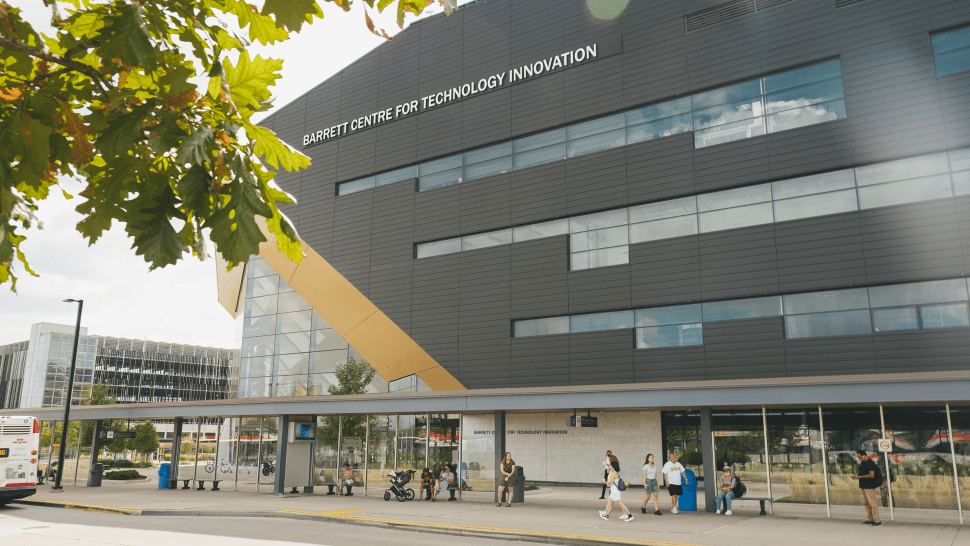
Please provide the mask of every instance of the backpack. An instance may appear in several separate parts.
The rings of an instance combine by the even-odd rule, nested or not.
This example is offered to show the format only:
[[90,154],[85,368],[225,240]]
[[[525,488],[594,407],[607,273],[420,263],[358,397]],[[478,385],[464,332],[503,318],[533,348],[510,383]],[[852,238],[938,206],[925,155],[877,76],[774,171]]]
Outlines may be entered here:
[[732,490],[734,498],[741,498],[747,491],[746,487],[738,476],[735,476],[736,483]]
[[878,464],[875,465],[875,470],[873,478],[872,477],[874,487],[872,488],[877,488],[882,486],[885,482],[885,480],[881,470]]
[[619,491],[624,491],[628,488],[626,482],[624,482],[622,478],[617,477],[615,481],[616,486]]

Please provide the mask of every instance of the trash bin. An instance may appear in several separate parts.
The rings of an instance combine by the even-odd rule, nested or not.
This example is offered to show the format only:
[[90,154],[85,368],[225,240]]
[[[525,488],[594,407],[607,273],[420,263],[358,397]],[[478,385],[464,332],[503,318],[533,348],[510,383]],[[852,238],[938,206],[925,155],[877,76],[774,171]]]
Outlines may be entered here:
[[102,480],[104,465],[100,463],[96,463],[91,466],[87,482],[87,487],[100,487],[102,484]]
[[524,503],[524,494],[525,480],[522,466],[516,465],[516,469],[513,478],[512,482],[513,490],[511,503]]
[[697,481],[695,473],[691,470],[686,470],[685,474],[687,478],[687,483],[683,485],[683,493],[678,500],[678,509],[681,511],[697,511]]
[[161,463],[159,467],[158,473],[159,479],[158,485],[158,489],[166,489],[169,487],[170,463]]

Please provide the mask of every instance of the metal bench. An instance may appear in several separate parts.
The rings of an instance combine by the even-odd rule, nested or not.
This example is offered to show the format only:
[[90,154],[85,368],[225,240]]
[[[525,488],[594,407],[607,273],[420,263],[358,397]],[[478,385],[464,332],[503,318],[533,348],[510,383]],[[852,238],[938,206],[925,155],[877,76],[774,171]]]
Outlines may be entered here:
[[[745,496],[740,498],[734,498],[731,504],[743,501],[756,501],[760,503],[760,515],[767,515],[765,504],[767,502],[773,502],[774,499],[770,497],[763,497],[749,496]],[[726,500],[722,502],[721,508],[723,512],[726,508]]]
[[[336,495],[335,489],[341,485],[338,483],[327,483],[321,485],[325,485],[328,487],[328,491],[327,495]],[[346,485],[347,491],[346,495],[353,496],[352,491],[354,485]]]

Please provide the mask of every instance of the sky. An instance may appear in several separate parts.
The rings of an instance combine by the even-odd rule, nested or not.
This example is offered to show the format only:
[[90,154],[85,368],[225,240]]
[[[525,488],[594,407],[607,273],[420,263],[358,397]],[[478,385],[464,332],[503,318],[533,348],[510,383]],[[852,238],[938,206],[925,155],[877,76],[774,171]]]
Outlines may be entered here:
[[[67,200],[56,190],[40,205],[38,216],[45,228],[28,230],[23,249],[38,278],[17,267],[17,294],[9,292],[9,284],[0,288],[0,345],[28,340],[32,323],[48,322],[74,325],[78,306],[63,299],[84,299],[82,324],[90,334],[236,349],[235,322],[216,300],[216,265],[212,259],[202,262],[190,256],[178,264],[149,272],[147,263],[131,249],[131,241],[117,224],[90,248],[74,227],[83,217],[74,211],[81,198]],[[252,46],[249,54],[284,59],[282,77],[272,90],[277,108],[284,106],[385,41],[367,31],[360,0],[348,14],[329,3],[322,2],[325,16],[288,41],[274,46]],[[49,32],[50,10],[37,0],[6,0],[15,7],[23,8],[23,16],[42,32]],[[397,30],[392,13],[375,17],[375,23],[393,35]],[[61,186],[71,195],[83,190],[83,183],[66,179]],[[442,12],[437,5],[423,16]]]

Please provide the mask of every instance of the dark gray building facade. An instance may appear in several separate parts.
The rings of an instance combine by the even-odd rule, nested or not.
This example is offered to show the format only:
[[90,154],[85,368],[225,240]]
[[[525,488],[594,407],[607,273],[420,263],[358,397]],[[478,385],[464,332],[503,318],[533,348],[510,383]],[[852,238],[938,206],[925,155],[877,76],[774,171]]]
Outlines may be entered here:
[[422,19],[263,122],[314,160],[309,170],[277,178],[299,201],[285,210],[307,243],[468,389],[970,370],[967,278],[970,262],[970,72],[965,69],[970,4],[958,1],[848,1],[844,0],[632,2],[616,17],[600,19],[578,0],[496,0],[465,5],[453,15]]

